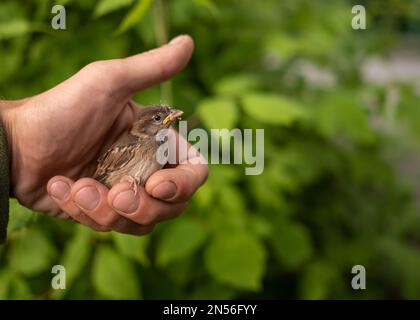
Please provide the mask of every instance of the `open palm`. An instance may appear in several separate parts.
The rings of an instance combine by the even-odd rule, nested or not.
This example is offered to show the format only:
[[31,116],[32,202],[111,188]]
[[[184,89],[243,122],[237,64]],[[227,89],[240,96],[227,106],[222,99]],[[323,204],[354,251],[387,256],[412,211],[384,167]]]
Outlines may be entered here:
[[126,183],[117,184],[110,190],[89,177],[94,171],[99,154],[108,147],[131,125],[138,109],[131,100],[132,95],[141,90],[171,77],[186,65],[192,53],[193,45],[191,38],[182,35],[169,44],[157,49],[127,58],[95,62],[88,65],[72,77],[50,90],[36,96],[11,103],[4,111],[2,116],[8,136],[11,159],[11,186],[15,197],[27,207],[62,217],[70,217],[97,230],[113,230],[126,233],[139,234],[150,232],[156,222],[176,216],[185,209],[187,200],[204,181],[207,175],[207,166],[182,164],[174,168],[161,170],[152,175],[146,185],[135,195]]

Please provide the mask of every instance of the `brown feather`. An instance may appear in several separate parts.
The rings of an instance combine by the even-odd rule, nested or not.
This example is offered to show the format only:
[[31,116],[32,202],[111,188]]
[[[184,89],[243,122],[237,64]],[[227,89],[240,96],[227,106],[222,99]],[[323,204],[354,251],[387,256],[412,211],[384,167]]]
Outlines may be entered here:
[[[97,167],[95,172],[93,178],[110,188],[115,184],[121,181],[121,179],[127,176],[132,177],[140,185],[144,186],[150,175],[163,167],[156,159],[156,152],[160,144],[156,139],[157,131],[163,128],[168,128],[172,123],[165,125],[161,123],[172,111],[166,106],[157,106],[143,109],[140,115],[133,124],[132,128],[122,135],[104,154],[99,157]],[[154,117],[159,114],[159,121]]]

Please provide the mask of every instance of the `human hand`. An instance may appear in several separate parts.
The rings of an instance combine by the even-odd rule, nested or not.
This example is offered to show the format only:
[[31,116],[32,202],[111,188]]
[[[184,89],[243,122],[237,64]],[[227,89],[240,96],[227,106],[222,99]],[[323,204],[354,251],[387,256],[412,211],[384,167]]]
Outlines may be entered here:
[[20,203],[30,208],[64,218],[69,217],[98,231],[115,231],[132,234],[144,234],[150,232],[158,221],[178,216],[186,207],[187,201],[207,177],[207,166],[203,164],[192,165],[179,158],[179,165],[157,171],[148,180],[145,187],[139,187],[136,195],[127,183],[118,183],[110,190],[90,177],[93,173],[97,164],[98,156],[129,128],[137,112],[137,108],[131,99],[135,93],[170,78],[186,65],[193,51],[193,42],[189,36],[180,36],[160,48],[126,58],[95,62],[88,65],[66,81],[43,93],[23,100],[3,102],[1,117],[6,129],[11,163],[11,190]]

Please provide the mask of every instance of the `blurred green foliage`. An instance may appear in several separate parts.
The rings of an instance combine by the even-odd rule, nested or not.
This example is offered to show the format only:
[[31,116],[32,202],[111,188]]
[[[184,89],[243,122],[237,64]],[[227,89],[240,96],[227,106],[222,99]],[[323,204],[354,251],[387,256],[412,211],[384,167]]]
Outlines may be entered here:
[[[151,236],[135,237],[111,233],[95,233],[82,226],[36,214],[12,201],[9,242],[0,248],[0,299],[183,298],[420,298],[419,141],[419,92],[412,83],[394,81],[384,84],[367,83],[362,75],[362,64],[367,57],[384,55],[407,38],[420,36],[420,2],[415,0],[358,1],[367,8],[367,30],[357,32],[351,28],[351,1],[278,0],[172,0],[168,1],[128,0],[28,0],[24,1],[2,0],[0,4],[0,93],[6,99],[21,98],[41,92],[62,81],[91,61],[121,57],[154,47],[167,35],[190,34],[195,39],[196,49],[190,65],[171,82],[172,90],[152,88],[134,97],[139,103],[171,102],[185,110],[190,123],[207,128],[265,128],[265,170],[261,176],[244,176],[244,165],[211,165],[209,181],[200,189],[184,215],[173,221],[159,224]],[[51,9],[54,4],[64,4],[67,12],[67,31],[55,31],[50,27]],[[66,266],[67,290],[51,290],[51,268],[55,263]],[[359,263],[367,269],[367,290],[357,291],[351,288],[351,268]],[[390,90],[398,90],[400,99],[391,113],[388,104]],[[315,80],[306,74],[315,67]]]

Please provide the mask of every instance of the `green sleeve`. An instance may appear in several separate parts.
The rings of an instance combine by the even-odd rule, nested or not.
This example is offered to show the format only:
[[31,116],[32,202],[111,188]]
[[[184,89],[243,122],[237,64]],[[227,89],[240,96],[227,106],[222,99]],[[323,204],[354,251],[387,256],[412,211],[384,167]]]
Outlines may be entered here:
[[7,227],[9,216],[9,168],[8,149],[5,130],[2,123],[0,123],[0,244],[6,241],[7,231]]

